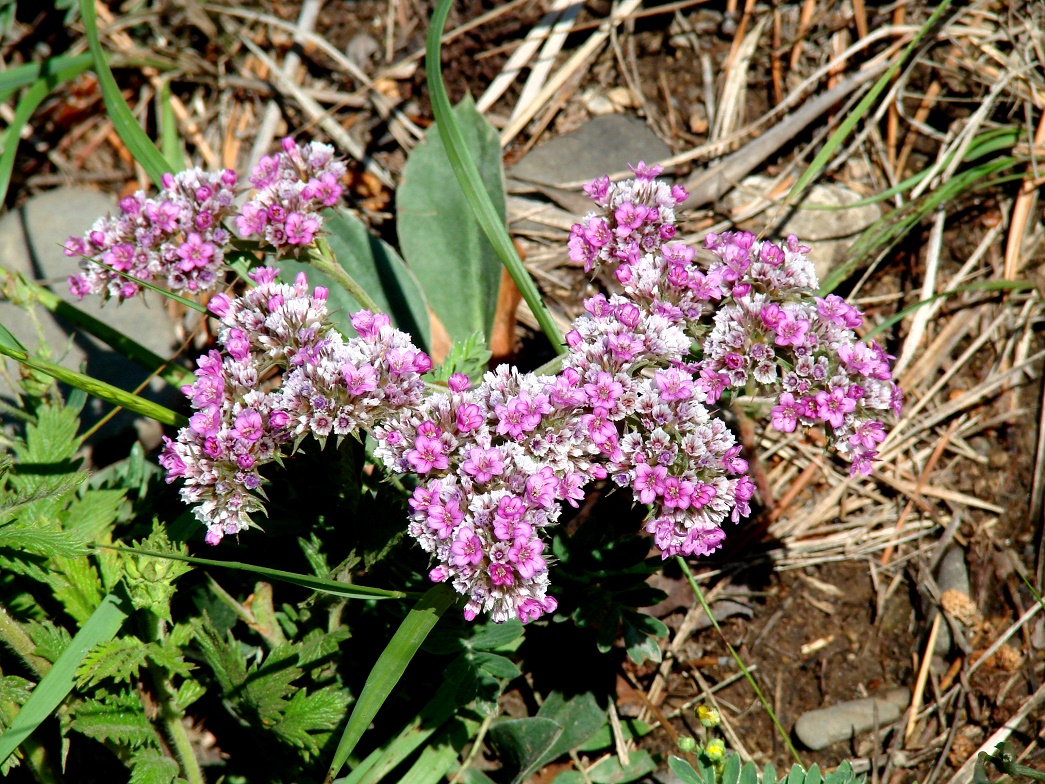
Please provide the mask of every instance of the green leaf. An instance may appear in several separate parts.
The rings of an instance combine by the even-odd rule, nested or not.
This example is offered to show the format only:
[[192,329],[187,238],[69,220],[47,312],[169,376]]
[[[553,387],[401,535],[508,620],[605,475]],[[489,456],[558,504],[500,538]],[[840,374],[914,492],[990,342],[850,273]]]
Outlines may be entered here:
[[456,718],[439,733],[400,780],[397,784],[437,784],[442,781],[457,760],[460,753],[478,727],[478,723],[461,718]]
[[327,780],[332,781],[349,757],[360,739],[397,683],[421,644],[446,610],[456,601],[457,595],[449,585],[440,584],[430,588],[411,610],[384,650],[370,673],[356,702],[327,774]]
[[109,593],[77,633],[47,674],[34,689],[33,693],[11,725],[0,737],[0,762],[6,760],[10,755],[35,728],[51,714],[72,690],[76,671],[88,651],[96,645],[112,639],[120,629],[130,611],[129,604]]
[[599,707],[591,693],[581,694],[566,701],[558,691],[547,696],[536,717],[501,721],[491,727],[490,738],[517,770],[512,784],[518,784],[528,778],[536,770],[591,738],[606,721],[606,712]]
[[763,784],[776,784],[778,781],[775,768],[772,764],[767,762],[763,770],[762,779]]
[[738,754],[730,754],[725,761],[721,777],[721,784],[738,784],[741,768],[741,761]]
[[[503,199],[503,188],[491,193],[485,175],[481,173],[474,155],[470,154],[467,138],[459,125],[451,108],[441,72],[441,53],[442,37],[452,0],[439,0],[433,12],[426,40],[426,71],[428,91],[438,132],[445,147],[452,170],[468,204],[487,238],[492,244],[501,260],[555,351],[559,354],[565,353],[565,343],[528,272],[523,265],[505,228],[503,207],[499,213],[493,199]],[[446,194],[446,182],[437,182],[433,194]],[[399,222],[401,233],[403,224]]]
[[628,766],[623,766],[619,757],[615,756],[608,757],[600,761],[587,771],[587,775],[592,784],[627,784],[642,778],[656,770],[657,765],[648,752],[643,749],[631,752]]
[[474,663],[480,669],[497,678],[508,679],[513,679],[519,677],[521,673],[520,669],[511,660],[497,654],[482,652],[474,655]]
[[49,620],[40,621],[30,620],[25,625],[26,632],[35,646],[33,653],[53,664],[57,662],[62,653],[69,647],[72,639],[69,633],[64,627],[58,626]]
[[129,151],[158,187],[162,186],[161,179],[163,174],[172,171],[170,165],[142,129],[125,100],[110,70],[99,40],[95,7],[93,0],[80,0],[80,9],[86,38],[110,121]]
[[147,716],[139,694],[131,690],[124,691],[98,699],[88,699],[76,706],[72,713],[71,727],[78,732],[100,741],[109,741],[134,748],[146,745],[158,745],[158,736]]
[[[432,126],[408,158],[397,194],[397,226],[401,249],[421,285],[430,305],[453,340],[464,340],[477,330],[490,338],[501,277],[501,263],[461,190],[453,186],[455,175],[438,129]],[[476,110],[471,98],[467,98],[452,111],[461,129],[467,154],[477,163],[482,185],[493,202],[496,218],[503,231],[505,217],[504,188],[500,146],[496,132]]]
[[821,784],[822,780],[822,776],[818,765],[815,763],[809,767],[809,768],[805,775],[804,784]]
[[[577,751],[584,753],[593,752],[608,748],[614,745],[615,741],[611,726],[607,724],[602,727],[586,742],[577,747]],[[637,739],[646,736],[650,731],[649,725],[635,718],[623,718],[620,723],[623,740]]]
[[[389,316],[396,327],[410,334],[418,348],[427,349],[431,342],[431,331],[427,303],[415,275],[391,246],[372,234],[360,220],[350,213],[328,210],[324,212],[324,230],[329,232],[327,242],[337,262],[373,301],[378,308]],[[335,323],[344,334],[354,335],[350,320],[351,315],[362,307],[342,286],[313,265],[291,259],[280,259],[281,279],[290,280],[300,271],[305,271],[311,285],[325,285],[329,291],[327,303]]]
[[294,692],[293,697],[287,705],[280,720],[272,726],[272,730],[283,740],[308,752],[313,755],[318,753],[317,734],[330,733],[338,726],[344,716],[348,701],[348,697],[342,689],[330,686],[308,694],[302,689]]
[[[753,761],[748,761],[743,767],[740,773],[739,780],[739,784],[759,784],[757,768]],[[775,780],[771,783],[775,784]]]
[[85,70],[90,67],[92,60],[91,55],[87,54],[72,55],[62,54],[39,61],[31,62],[9,68],[0,74],[0,102],[5,102],[19,89],[33,84],[42,78],[47,79],[51,75],[58,73],[64,69],[80,66]]
[[675,756],[671,756],[668,763],[670,768],[679,778],[683,784],[714,784],[714,779],[710,782],[706,782],[690,763],[684,759]]
[[88,652],[77,671],[77,684],[79,688],[95,685],[106,679],[111,679],[117,683],[124,682],[130,683],[137,677],[139,670],[148,657],[150,647],[134,636],[127,636],[100,643]]
[[804,784],[806,774],[804,769],[800,765],[796,763],[792,767],[787,777],[787,784]]
[[75,499],[61,515],[60,520],[64,530],[75,533],[84,541],[92,541],[100,538],[110,529],[117,519],[118,512],[126,497],[126,491],[122,489],[94,489],[86,491],[82,498]]
[[486,371],[488,363],[492,355],[482,332],[476,330],[463,341],[455,341],[451,346],[449,353],[443,363],[430,375],[435,382],[447,382],[451,375],[458,373],[462,373],[468,376],[474,383],[478,383]]
[[132,769],[128,784],[171,784],[177,779],[180,769],[177,762],[157,749],[151,748],[145,748],[137,752],[131,759]]

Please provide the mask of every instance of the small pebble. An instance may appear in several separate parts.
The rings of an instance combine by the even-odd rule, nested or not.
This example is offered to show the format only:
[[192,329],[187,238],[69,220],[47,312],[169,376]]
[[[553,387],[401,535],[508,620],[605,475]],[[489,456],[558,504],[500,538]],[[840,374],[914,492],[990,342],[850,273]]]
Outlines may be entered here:
[[898,719],[910,700],[910,690],[902,687],[891,690],[880,696],[860,699],[805,713],[796,722],[795,733],[799,740],[808,748],[815,751],[873,729],[875,722],[875,710],[879,727],[884,727]]

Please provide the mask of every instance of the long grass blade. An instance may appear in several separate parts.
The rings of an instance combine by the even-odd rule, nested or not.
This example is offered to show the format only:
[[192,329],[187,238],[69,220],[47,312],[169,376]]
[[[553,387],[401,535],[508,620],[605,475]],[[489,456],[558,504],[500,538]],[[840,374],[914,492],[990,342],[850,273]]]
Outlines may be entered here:
[[506,268],[544,333],[557,353],[565,353],[564,340],[518,254],[486,191],[477,167],[469,155],[463,135],[455,120],[441,74],[441,39],[452,0],[440,0],[433,14],[428,33],[425,65],[430,99],[438,130],[459,184],[484,232]]
[[142,129],[125,100],[112,74],[99,38],[94,0],[80,0],[80,9],[89,51],[92,56],[94,69],[98,77],[103,99],[115,130],[135,159],[143,168],[159,188],[163,174],[172,172],[171,166]]
[[438,584],[426,592],[406,617],[372,669],[356,702],[323,784],[331,784],[351,754],[360,739],[395,686],[422,643],[442,615],[457,600],[457,594],[447,584]]
[[51,57],[39,62],[32,62],[12,67],[0,74],[0,102],[6,101],[18,90],[33,84],[42,77],[46,79],[49,74],[55,74],[66,68],[81,66],[84,71],[92,64],[92,56],[86,53],[77,55],[64,54]]
[[18,275],[16,286],[24,286],[30,293],[32,299],[44,308],[108,345],[121,355],[148,371],[153,372],[160,378],[176,388],[193,382],[195,378],[193,374],[163,358],[107,324],[64,300],[47,288]]
[[102,381],[31,355],[26,350],[7,329],[0,325],[0,354],[11,358],[28,368],[42,373],[103,400],[170,426],[185,427],[188,423],[188,419],[170,409]]
[[57,62],[58,57],[40,64],[37,79],[21,98],[16,108],[14,115],[3,136],[3,152],[0,156],[0,201],[5,200],[22,131],[40,104],[52,91],[58,85],[76,77],[87,70],[90,63],[82,58],[69,58],[66,63]]
[[243,562],[211,559],[116,546],[98,545],[96,549],[101,549],[129,554],[142,555],[183,562],[199,566],[223,568],[248,572],[266,578],[349,599],[401,599],[410,597],[409,592],[382,589],[344,583],[310,575],[263,567]]
[[89,650],[98,644],[111,640],[118,632],[131,611],[128,600],[109,594],[102,601],[71,641],[69,645],[33,690],[29,699],[23,706],[6,732],[0,735],[0,762],[5,761],[39,725],[50,716],[72,690],[76,672]]
[[835,152],[842,144],[860,121],[865,117],[880,95],[890,83],[897,72],[908,59],[927,33],[934,28],[937,22],[951,5],[952,0],[943,0],[905,48],[902,53],[883,74],[827,141],[806,170],[788,193],[785,204],[793,204],[798,197],[813,180],[819,176]]

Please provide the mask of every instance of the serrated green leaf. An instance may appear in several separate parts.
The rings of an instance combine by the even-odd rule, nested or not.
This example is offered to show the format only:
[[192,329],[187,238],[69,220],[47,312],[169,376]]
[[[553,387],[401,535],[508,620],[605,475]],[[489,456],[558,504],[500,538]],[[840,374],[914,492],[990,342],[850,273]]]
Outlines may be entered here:
[[206,687],[197,681],[189,679],[184,681],[178,688],[174,700],[175,704],[178,710],[183,712],[192,704],[206,693]]
[[[501,261],[472,212],[467,198],[455,184],[455,175],[438,129],[433,125],[408,158],[397,194],[397,225],[402,252],[421,285],[430,305],[453,340],[464,340],[476,330],[490,337],[501,277]],[[471,98],[466,98],[452,111],[463,135],[466,148],[478,167],[482,183],[493,202],[500,224],[505,221],[505,203],[501,151],[497,133],[476,110]]]
[[714,780],[707,782],[689,762],[684,759],[674,756],[670,756],[668,764],[671,769],[679,778],[683,784],[714,784]]
[[30,620],[25,625],[25,630],[36,647],[33,653],[53,664],[57,662],[58,658],[68,647],[72,639],[68,631],[63,627],[57,626],[49,620],[40,621]]
[[48,581],[56,598],[60,601],[68,613],[80,623],[85,622],[97,608],[103,599],[103,587],[98,571],[87,557],[60,557],[51,558],[51,570],[48,575]]
[[100,699],[87,699],[75,707],[71,724],[73,730],[100,741],[111,741],[118,744],[135,748],[145,745],[158,745],[158,735],[147,717],[140,696],[134,691],[126,690]]
[[162,644],[150,643],[147,647],[148,658],[172,676],[188,677],[195,668],[195,665],[184,660],[182,647],[167,637]]
[[21,677],[9,675],[0,677],[0,729],[6,729],[10,724],[15,712],[8,713],[8,708],[14,706],[20,707],[27,701],[35,684]]
[[82,498],[75,499],[60,517],[63,529],[75,533],[84,541],[98,540],[115,523],[120,508],[126,497],[126,491],[122,489],[94,489],[86,492]]
[[[324,212],[324,230],[329,232],[327,241],[336,261],[373,301],[378,308],[389,316],[396,327],[410,334],[418,347],[427,350],[431,343],[431,330],[427,304],[420,285],[412,271],[390,245],[373,235],[359,219],[347,212],[328,210]],[[329,289],[328,304],[332,318],[342,332],[349,335],[354,334],[349,317],[363,306],[333,279],[312,265],[290,259],[280,260],[281,279],[291,280],[300,271],[305,271],[312,285],[324,285]]]
[[135,636],[127,636],[100,643],[90,650],[84,658],[76,673],[78,687],[93,686],[108,678],[118,683],[125,682],[130,683],[136,676],[149,655],[152,644],[147,645]]
[[479,382],[485,372],[489,361],[492,355],[482,332],[476,331],[463,340],[456,341],[452,344],[449,352],[441,365],[431,373],[434,381],[446,383],[452,374],[461,373],[466,375],[475,383]]
[[741,770],[741,761],[739,755],[734,753],[728,756],[724,764],[721,779],[721,784],[738,784]]
[[297,690],[284,710],[282,718],[272,726],[272,731],[285,741],[313,755],[318,753],[317,735],[330,733],[338,726],[344,717],[349,699],[343,690],[335,687],[326,687],[306,695],[304,690]]
[[80,629],[46,675],[35,688],[33,693],[11,725],[0,737],[0,761],[5,761],[32,731],[53,712],[72,689],[76,670],[82,659],[92,647],[114,637],[124,622],[130,610],[119,598],[110,594],[104,599],[95,612]]
[[137,752],[131,759],[131,772],[129,784],[172,784],[177,779],[180,769],[177,762],[157,749],[151,748],[145,748]]
[[297,661],[298,666],[303,667],[332,655],[339,650],[340,643],[351,637],[351,632],[347,627],[330,632],[319,629],[314,629],[310,631],[298,646]]

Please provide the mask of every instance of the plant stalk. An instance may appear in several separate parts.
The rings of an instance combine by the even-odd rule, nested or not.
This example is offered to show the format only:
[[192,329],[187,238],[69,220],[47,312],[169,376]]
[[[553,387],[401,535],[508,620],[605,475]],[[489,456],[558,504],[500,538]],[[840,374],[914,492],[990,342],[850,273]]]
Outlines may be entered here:
[[36,646],[18,622],[10,616],[4,607],[0,606],[0,639],[8,645],[26,664],[37,676],[42,678],[51,669],[51,663],[34,653]]
[[[190,784],[206,784],[202,769],[194,752],[183,722],[184,714],[175,704],[175,694],[163,669],[150,660],[146,666],[153,680],[158,699],[160,720],[166,735],[172,746],[183,775]],[[150,610],[146,615],[150,640],[161,644],[165,638],[164,621]]]
[[684,557],[676,556],[676,560],[687,579],[702,608],[713,626],[720,635],[730,654],[753,689],[757,697],[771,719],[792,755],[798,764],[802,766],[802,761],[792,743],[788,734],[781,724],[771,705],[767,700],[740,656],[726,638],[712,612]]
[[324,238],[316,238],[315,247],[316,252],[309,255],[308,259],[311,264],[333,279],[353,297],[361,307],[375,314],[382,312],[378,306],[355,280],[337,262],[329,245]]

